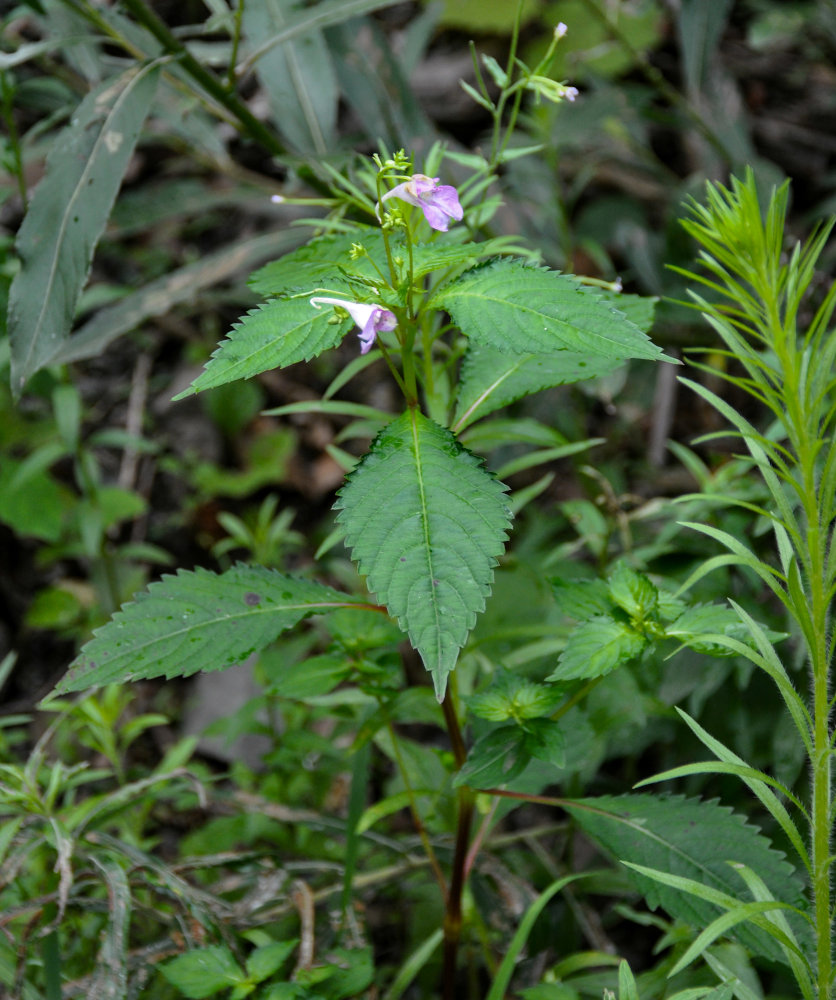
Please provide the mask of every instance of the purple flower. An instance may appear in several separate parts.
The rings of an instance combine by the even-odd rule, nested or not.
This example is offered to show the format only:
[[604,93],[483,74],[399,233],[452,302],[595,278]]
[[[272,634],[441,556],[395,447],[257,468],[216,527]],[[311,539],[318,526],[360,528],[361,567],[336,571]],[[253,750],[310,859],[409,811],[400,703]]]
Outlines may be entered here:
[[366,354],[372,347],[379,332],[395,330],[397,323],[397,319],[393,313],[379,305],[358,303],[330,297],[315,297],[310,300],[310,304],[316,308],[321,308],[321,304],[329,304],[341,307],[347,311],[360,329],[359,337],[361,344],[361,354]]
[[420,208],[430,226],[435,229],[443,232],[447,232],[450,218],[459,222],[463,217],[463,212],[455,186],[439,185],[439,178],[431,178],[422,174],[413,174],[411,179],[398,185],[382,197],[382,202],[394,196]]

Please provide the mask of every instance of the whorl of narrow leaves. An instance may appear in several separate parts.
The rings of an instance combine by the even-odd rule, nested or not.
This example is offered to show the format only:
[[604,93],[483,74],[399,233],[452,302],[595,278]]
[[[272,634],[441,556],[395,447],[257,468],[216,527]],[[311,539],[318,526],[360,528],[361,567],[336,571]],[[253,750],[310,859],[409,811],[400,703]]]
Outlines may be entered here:
[[[752,899],[742,878],[734,872],[733,863],[743,863],[757,873],[778,900],[809,910],[800,881],[789,863],[757,829],[747,824],[744,818],[714,801],[703,801],[676,796],[629,795],[575,800],[564,805],[584,831],[618,859],[693,880],[746,902]],[[661,906],[671,915],[701,930],[722,912],[716,905],[627,869],[629,876],[637,885],[651,908]],[[730,933],[745,946],[761,956],[785,963],[784,952],[770,935],[748,924],[739,924]],[[800,944],[812,948],[809,925],[792,914],[788,918]]]
[[346,595],[319,584],[301,580],[263,568],[240,565],[219,575],[202,569],[169,575],[137,595],[135,601],[124,606],[83,648],[57,689],[63,693],[111,683],[158,677],[188,676],[198,671],[220,670],[239,663],[309,615],[325,612],[358,602]]
[[311,306],[308,297],[289,300],[274,299],[247,313],[219,345],[208,362],[204,371],[189,388],[174,398],[179,399],[193,393],[313,358],[325,350],[337,345],[350,328],[350,322],[336,323],[328,322],[334,315],[333,309],[318,310]]
[[500,261],[489,266],[472,270],[443,288],[430,304],[448,311],[459,328],[475,343],[509,353],[544,354],[565,350],[614,359],[632,358],[656,360],[663,358],[660,348],[653,344],[639,326],[602,296],[587,291],[573,278],[551,271],[529,267],[517,261]]
[[504,502],[504,488],[454,436],[412,408],[383,429],[340,493],[337,504],[349,547],[371,590],[404,628],[432,675],[437,697],[443,699],[447,677],[488,595],[497,558],[503,552],[510,516]]

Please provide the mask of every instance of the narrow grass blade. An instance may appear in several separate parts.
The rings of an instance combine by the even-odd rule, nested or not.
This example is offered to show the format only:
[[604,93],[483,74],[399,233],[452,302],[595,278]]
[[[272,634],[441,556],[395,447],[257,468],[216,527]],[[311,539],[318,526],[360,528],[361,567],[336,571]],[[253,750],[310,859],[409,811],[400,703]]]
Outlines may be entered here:
[[508,950],[501,963],[487,996],[485,1000],[503,1000],[507,991],[516,961],[524,946],[537,919],[551,898],[572,882],[584,877],[584,874],[575,874],[558,879],[542,893],[528,909],[512,940]]

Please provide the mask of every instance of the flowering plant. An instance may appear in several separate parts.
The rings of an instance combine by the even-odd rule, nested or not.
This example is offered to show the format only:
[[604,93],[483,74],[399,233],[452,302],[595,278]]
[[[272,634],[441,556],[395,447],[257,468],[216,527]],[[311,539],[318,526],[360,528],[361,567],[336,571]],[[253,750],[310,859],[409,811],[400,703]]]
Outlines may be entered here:
[[[508,142],[524,99],[574,102],[579,92],[549,75],[545,66],[566,29],[558,24],[543,60],[531,69],[516,57],[521,1],[507,65],[483,57],[470,92],[494,120],[484,156],[431,149],[422,161],[385,153],[341,176],[326,162],[296,175],[316,188],[330,175],[333,197],[301,200],[330,210],[315,240],[258,271],[251,286],[265,300],[236,324],[191,389],[196,392],[340,350],[336,374],[320,400],[282,406],[270,416],[316,409],[352,419],[330,450],[349,475],[335,505],[336,525],[319,552],[349,553],[320,565],[319,581],[243,564],[219,574],[200,568],[163,578],[122,609],[86,646],[61,688],[221,669],[255,655],[281,710],[282,736],[310,736],[307,720],[329,711],[335,729],[317,745],[352,773],[346,807],[327,819],[326,851],[341,862],[342,934],[352,941],[313,964],[313,898],[299,890],[300,956],[287,982],[273,982],[297,944],[248,931],[251,952],[200,943],[205,931],[227,937],[227,918],[268,921],[284,910],[277,887],[266,911],[259,862],[250,868],[254,893],[235,881],[217,908],[182,890],[181,875],[151,863],[156,889],[186,901],[180,928],[162,947],[184,950],[160,971],[185,996],[264,994],[264,1000],[343,998],[372,992],[371,953],[354,930],[351,896],[371,883],[354,876],[376,851],[398,851],[400,864],[377,869],[382,880],[431,869],[444,900],[445,920],[397,972],[385,995],[393,1000],[443,939],[444,1000],[462,995],[455,950],[463,932],[481,944],[492,981],[486,1000],[503,999],[527,932],[554,895],[580,877],[573,852],[537,857],[537,878],[555,878],[526,911],[501,963],[494,961],[490,900],[510,897],[505,875],[485,894],[494,823],[516,799],[556,808],[624,864],[634,887],[678,921],[666,928],[671,976],[704,965],[679,993],[648,974],[641,986],[680,1000],[759,996],[739,953],[717,939],[728,937],[794,976],[804,1000],[832,996],[832,693],[829,689],[834,562],[833,315],[836,289],[822,295],[812,279],[828,228],[787,256],[784,243],[785,188],[773,194],[765,220],[752,180],[708,188],[707,207],[695,207],[688,229],[701,244],[707,300],[697,300],[726,345],[729,381],[775,418],[764,432],[703,386],[691,385],[730,422],[751,455],[726,464],[715,481],[733,482],[732,468],[761,473],[760,492],[687,498],[692,509],[735,504],[774,531],[777,558],[764,557],[720,516],[684,525],[729,550],[699,565],[678,590],[657,571],[665,541],[654,540],[654,556],[613,531],[578,530],[596,558],[598,576],[548,578],[523,544],[505,557],[512,516],[548,486],[554,472],[520,486],[516,474],[591,448],[593,441],[569,440],[523,398],[661,354],[648,339],[654,303],[621,293],[620,284],[557,274],[507,236],[488,239],[500,166],[527,151]],[[753,792],[795,866],[741,818],[714,802],[643,793],[579,798],[578,781],[593,771],[585,731],[609,697],[619,738],[627,715],[674,715],[653,677],[664,642],[757,668],[774,681],[812,779],[807,798],[784,774],[748,763],[683,711],[682,720],[718,761],[687,763],[652,780],[736,776]],[[55,316],[72,314],[107,197],[128,161],[164,64],[201,71],[183,42],[163,33],[168,50],[85,100],[35,197],[19,246],[25,279],[12,286],[13,369],[17,386],[55,354]],[[91,815],[108,825],[127,799],[76,801],[70,774],[67,800],[54,812],[61,768],[51,774],[41,746],[13,789],[0,789],[12,822],[1,840],[6,875],[25,861],[34,828],[57,860],[53,893],[20,901],[16,885],[3,888],[23,946],[6,945],[0,958],[0,979],[29,995],[17,970],[40,963],[25,947],[43,936],[43,978],[51,995],[60,993],[59,929],[48,913],[71,903],[91,857],[104,875],[112,921],[85,992],[123,994],[136,940],[129,932],[132,870],[151,855],[109,851],[107,830],[83,832]],[[765,593],[788,612],[809,670],[810,696],[805,699],[774,646],[782,636],[754,620]],[[712,568],[738,566],[764,587],[743,604],[690,603],[687,594]],[[284,774],[327,785],[335,772],[290,752],[264,780],[260,812],[281,800]],[[252,532],[239,523],[256,559],[273,562],[289,536],[269,497]],[[602,958],[586,953],[558,962],[526,996],[575,996],[574,986],[556,981],[560,964],[579,969]],[[62,437],[77,444],[79,412],[61,386],[54,394]],[[368,828],[407,807],[416,833],[382,838]],[[517,586],[522,566],[557,609],[529,608]],[[234,97],[231,84],[208,90],[260,135],[264,128]],[[390,384],[369,406],[357,401],[361,371]],[[307,819],[281,807],[288,840],[308,834]],[[59,296],[30,294],[52,252],[49,273]],[[96,926],[105,896],[99,882],[81,926]],[[404,722],[445,728],[435,739],[412,740]],[[617,977],[621,1000],[639,997],[624,961]],[[315,625],[269,649],[282,632],[315,615]],[[240,3],[235,27],[270,6]],[[72,226],[46,227],[58,201]],[[503,590],[514,621],[496,629]],[[45,777],[45,796],[31,794],[33,767]],[[71,235],[85,202],[96,218]],[[78,150],[98,146],[95,175]],[[482,996],[475,959],[469,994]],[[561,510],[584,511],[584,501],[568,501]],[[575,797],[545,797],[548,785]],[[516,842],[540,844],[517,829]]]
[[[60,687],[66,691],[109,682],[213,668],[243,659],[304,618],[349,608],[387,615],[404,632],[423,661],[454,738],[458,767],[465,764],[466,749],[459,729],[460,702],[448,681],[491,588],[495,567],[504,550],[514,508],[526,502],[503,483],[467,445],[476,426],[513,401],[544,389],[605,374],[630,358],[656,360],[663,356],[646,334],[654,303],[537,266],[505,237],[475,242],[467,225],[470,204],[477,210],[477,186],[439,184],[442,149],[435,149],[424,173],[415,172],[408,155],[376,156],[365,177],[369,194],[357,200],[375,223],[317,237],[310,244],[258,270],[251,279],[252,289],[268,297],[233,328],[188,392],[196,392],[306,360],[338,346],[354,326],[360,330],[360,355],[349,374],[376,363],[385,363],[404,400],[401,414],[362,408],[375,440],[352,469],[336,503],[339,532],[369,590],[356,595],[256,567],[239,566],[217,577],[204,571],[181,572],[152,586],[142,603],[127,607],[86,646]],[[558,760],[562,751],[541,716],[554,706],[549,694],[513,734],[515,768],[538,756]],[[550,446],[529,457],[529,467],[584,447],[550,431]],[[484,768],[485,748],[477,748],[467,776],[476,784],[493,778]],[[468,830],[473,810],[472,793],[463,785],[460,824]],[[448,967],[454,962],[458,933],[451,924],[446,949]],[[461,882],[447,901],[454,915],[461,905]],[[465,853],[455,860],[459,877],[465,872]]]
[[[512,251],[507,238],[472,243],[464,230],[448,243],[420,240],[419,228],[424,217],[436,232],[447,233],[450,220],[467,220],[457,189],[425,174],[412,172],[410,159],[402,151],[393,157],[374,157],[372,214],[383,212],[378,226],[357,226],[345,234],[326,236],[256,272],[250,285],[270,298],[240,321],[187,392],[196,392],[307,359],[339,344],[354,323],[367,364],[382,359],[402,393],[406,407],[401,416],[376,412],[379,432],[365,458],[353,470],[336,504],[345,540],[375,596],[409,636],[432,677],[439,702],[445,697],[447,680],[490,589],[494,565],[503,552],[511,517],[504,485],[463,445],[468,428],[508,403],[543,388],[601,375],[630,358],[653,360],[662,356],[644,333],[653,313],[644,300],[584,284],[569,276],[535,267]],[[75,685],[103,679],[101,664],[92,673],[85,653],[64,684]],[[394,201],[420,206],[423,217],[405,214]],[[460,384],[452,378],[450,357],[462,359]],[[116,677],[122,666],[111,657],[105,673]]]

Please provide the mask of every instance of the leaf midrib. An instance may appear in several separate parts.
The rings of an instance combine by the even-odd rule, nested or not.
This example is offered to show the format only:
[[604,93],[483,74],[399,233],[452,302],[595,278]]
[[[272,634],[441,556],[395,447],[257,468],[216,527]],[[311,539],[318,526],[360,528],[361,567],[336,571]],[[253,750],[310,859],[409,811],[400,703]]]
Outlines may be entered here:
[[[507,309],[513,309],[556,324],[560,327],[605,341],[619,347],[625,347],[623,342],[598,331],[585,329],[547,313],[505,298],[484,293],[465,290],[454,291],[444,299],[454,298],[478,300],[495,307],[503,306]],[[610,310],[620,316],[621,322],[630,324],[636,332],[646,339],[640,328],[625,316],[614,309]]]
[[112,663],[121,656],[134,656],[138,650],[149,649],[157,643],[164,642],[205,628],[243,619],[249,619],[256,615],[289,613],[299,611],[309,611],[313,612],[318,609],[354,607],[356,602],[343,600],[337,601],[304,602],[299,604],[286,604],[261,608],[255,607],[245,610],[202,620],[196,624],[184,626],[160,636],[156,636],[149,640],[133,644],[129,652],[121,653],[109,659],[107,663]]
[[422,524],[430,586],[431,601],[435,623],[437,665],[441,665],[442,655],[441,632],[441,620],[436,589],[434,584],[435,572],[432,557],[429,529],[429,516],[421,457],[418,423],[415,417],[416,411],[413,407],[410,411],[410,423],[412,438]]
[[53,286],[69,217],[72,213],[73,207],[85,185],[84,181],[91,171],[106,134],[109,134],[109,126],[136,85],[151,71],[157,68],[157,63],[152,63],[138,71],[122,90],[111,109],[106,115],[72,195],[65,208],[54,244],[54,251],[41,309],[36,320],[22,368],[23,373],[29,372],[29,363],[38,340],[38,333],[41,327],[44,315],[51,300],[50,290]]

